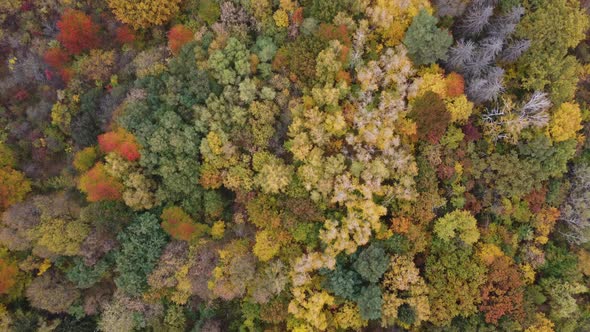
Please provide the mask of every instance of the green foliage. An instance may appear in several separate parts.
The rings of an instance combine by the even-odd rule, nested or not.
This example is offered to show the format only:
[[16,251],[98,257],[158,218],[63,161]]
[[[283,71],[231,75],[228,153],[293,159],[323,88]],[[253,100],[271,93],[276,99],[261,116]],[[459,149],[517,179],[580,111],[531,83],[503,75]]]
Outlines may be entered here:
[[[585,32],[590,25],[588,18],[581,9],[578,1],[558,0],[541,0],[536,2],[535,6],[531,6],[532,12],[524,17],[519,25],[516,35],[521,38],[526,38],[532,41],[530,49],[519,59],[517,66],[523,88],[533,90],[545,90],[550,92],[552,99],[557,105],[573,97],[581,68],[575,57],[568,54],[568,50],[576,46],[585,37]],[[555,31],[551,34],[539,33],[541,31]]]
[[166,235],[160,227],[158,219],[152,214],[148,213],[144,213],[136,217],[134,221],[117,237],[122,246],[115,256],[116,268],[118,275],[115,279],[117,286],[129,294],[137,296],[147,289],[147,277],[151,272],[155,266],[162,250],[166,242]]
[[425,10],[421,9],[418,15],[415,16],[403,39],[403,43],[407,47],[409,56],[416,65],[420,65],[433,63],[439,60],[446,60],[447,57],[446,52],[453,42],[453,38],[448,31],[437,28],[438,19],[432,16]]
[[352,266],[359,275],[365,280],[372,283],[378,282],[381,277],[389,267],[389,258],[383,248],[378,244],[370,244],[367,248],[363,249]]
[[371,319],[377,319],[381,317],[382,299],[381,297],[382,295],[381,289],[376,285],[369,285],[361,290],[357,301],[360,311],[361,317],[368,320]]

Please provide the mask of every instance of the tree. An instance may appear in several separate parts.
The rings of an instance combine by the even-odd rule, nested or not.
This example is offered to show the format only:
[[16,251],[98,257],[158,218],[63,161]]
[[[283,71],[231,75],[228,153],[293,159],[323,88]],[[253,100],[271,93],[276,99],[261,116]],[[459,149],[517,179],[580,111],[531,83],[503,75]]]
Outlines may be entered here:
[[479,232],[477,228],[477,221],[471,214],[469,211],[463,211],[458,210],[448,213],[443,217],[436,221],[434,227],[434,232],[437,236],[445,241],[451,241],[457,236],[465,243],[471,245],[475,243],[479,238]]
[[568,229],[565,233],[566,238],[570,243],[577,244],[583,244],[590,241],[590,166],[583,164],[579,164],[574,167],[572,171],[572,186],[565,201],[562,206],[560,219],[567,223]]
[[171,29],[168,33],[168,46],[171,51],[173,55],[177,55],[182,47],[193,39],[194,35],[193,31],[183,25],[179,24],[171,28]]
[[154,25],[162,25],[166,23],[178,13],[181,0],[143,0],[139,1],[131,0],[108,0],[107,3],[117,18],[122,22],[131,26],[135,29],[143,28],[147,28]]
[[124,232],[119,234],[117,238],[121,244],[121,249],[116,253],[115,257],[117,277],[115,277],[115,282],[119,288],[130,295],[137,296],[147,289],[147,278],[155,266],[163,248],[166,243],[166,235],[160,227],[158,220],[153,214],[145,213],[137,216]]
[[7,166],[0,167],[0,211],[4,211],[10,206],[23,200],[31,190],[31,186],[30,181],[26,178],[24,174]]
[[61,274],[56,271],[52,270],[38,277],[34,278],[26,290],[26,296],[32,306],[41,309],[46,310],[54,314],[67,312],[70,306],[79,298],[80,294],[79,290]]
[[57,26],[60,31],[56,38],[66,49],[71,54],[77,55],[87,50],[98,47],[100,40],[98,35],[99,27],[93,22],[89,16],[80,11],[68,8],[62,15],[60,19],[57,23]]
[[580,107],[575,103],[571,103],[567,102],[562,104],[552,116],[549,125],[549,132],[552,138],[555,142],[559,142],[576,138],[576,133],[583,128],[582,123],[582,117]]
[[208,229],[207,225],[195,223],[191,217],[179,207],[173,206],[174,207],[169,207],[163,210],[161,217],[162,221],[162,228],[172,237],[179,240],[188,241],[194,238],[201,237]]
[[377,244],[372,244],[361,251],[353,265],[354,270],[365,280],[372,283],[377,283],[381,277],[389,267],[389,258],[382,247]]
[[94,147],[88,147],[79,151],[75,154],[73,164],[74,168],[79,172],[85,172],[89,170],[95,163],[98,157],[97,153],[97,149]]
[[98,136],[98,141],[100,149],[105,153],[115,152],[128,161],[137,161],[140,157],[139,147],[133,135],[121,128],[118,129]]
[[443,136],[451,119],[451,115],[446,110],[443,100],[435,92],[428,92],[422,96],[415,99],[412,105],[412,110],[410,114],[411,118],[415,119],[418,128],[418,135],[420,139],[430,142],[432,144],[437,144],[442,136]]
[[104,200],[118,200],[122,198],[123,185],[106,172],[104,164],[98,162],[96,165],[82,176],[79,181],[78,188],[83,192],[87,194],[88,201],[93,202]]
[[453,318],[459,315],[466,317],[477,312],[477,306],[481,301],[480,287],[485,281],[485,273],[486,269],[473,253],[472,247],[459,245],[434,238],[431,245],[430,252],[426,260],[425,276],[429,287],[429,297],[431,312],[430,321],[435,325],[440,326],[449,324]]
[[[531,40],[530,49],[517,61],[517,69],[523,88],[532,90],[549,91],[553,102],[559,104],[572,98],[575,92],[581,67],[575,57],[568,54],[568,50],[574,47],[585,38],[585,33],[590,24],[587,16],[581,8],[578,0],[571,1],[567,0],[541,0],[536,3],[533,11],[524,17],[517,30],[516,37]],[[539,34],[539,31],[555,31],[555,34]]]
[[408,55],[416,65],[420,65],[433,63],[439,60],[446,60],[446,53],[453,41],[453,39],[449,32],[441,29],[436,26],[438,19],[432,16],[425,10],[421,9],[418,15],[414,17],[412,23],[406,32],[403,42],[408,50]]
[[65,64],[70,60],[70,56],[63,50],[59,47],[53,47],[48,49],[47,49],[43,55],[43,58],[46,63],[56,69],[60,69],[64,68]]
[[17,265],[13,262],[6,258],[0,258],[0,294],[7,294],[16,283],[17,273],[18,275],[18,269]]
[[499,319],[505,316],[511,316],[521,321],[524,317],[523,305],[524,297],[524,292],[522,277],[518,269],[509,257],[503,255],[495,258],[489,267],[486,283],[481,287],[482,301],[479,307],[485,314],[485,318],[487,323],[497,324]]

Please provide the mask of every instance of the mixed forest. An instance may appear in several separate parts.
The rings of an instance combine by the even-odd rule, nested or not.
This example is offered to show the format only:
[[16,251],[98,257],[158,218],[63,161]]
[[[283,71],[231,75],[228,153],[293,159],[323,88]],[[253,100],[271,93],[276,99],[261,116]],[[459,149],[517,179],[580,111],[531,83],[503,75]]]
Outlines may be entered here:
[[151,331],[156,332],[475,331],[590,332],[590,34],[590,0],[0,0],[0,331],[111,332]]

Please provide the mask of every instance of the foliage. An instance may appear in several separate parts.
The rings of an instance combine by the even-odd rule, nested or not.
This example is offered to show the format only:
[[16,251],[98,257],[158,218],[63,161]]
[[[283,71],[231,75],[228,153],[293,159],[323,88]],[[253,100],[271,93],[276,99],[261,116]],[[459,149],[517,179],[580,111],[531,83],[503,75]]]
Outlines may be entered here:
[[172,54],[177,55],[180,51],[180,50],[186,43],[190,42],[193,38],[194,33],[188,28],[182,25],[176,25],[172,27],[168,33],[168,46],[172,53]]
[[447,49],[451,46],[453,40],[451,35],[447,32],[436,27],[438,21],[435,17],[431,16],[425,9],[421,9],[418,15],[414,17],[412,23],[406,32],[403,41],[404,45],[408,48],[408,55],[416,65],[430,64],[439,60],[446,60]]
[[57,24],[57,26],[60,31],[56,39],[63,45],[70,54],[76,55],[93,48],[97,47],[100,41],[98,34],[99,28],[88,15],[78,10],[71,9],[67,9],[63,14]]
[[159,226],[159,222],[155,216],[149,213],[145,213],[137,216],[135,220],[126,228],[126,230],[118,235],[118,239],[121,244],[121,248],[117,253],[115,257],[116,269],[118,276],[114,279],[117,286],[129,294],[137,296],[147,289],[147,283],[146,278],[154,267],[166,242],[166,236]]
[[163,1],[157,0],[143,0],[139,1],[129,0],[108,0],[107,3],[117,18],[122,22],[131,26],[136,29],[149,27],[155,25],[161,25],[167,23],[179,10],[180,0],[167,0]]

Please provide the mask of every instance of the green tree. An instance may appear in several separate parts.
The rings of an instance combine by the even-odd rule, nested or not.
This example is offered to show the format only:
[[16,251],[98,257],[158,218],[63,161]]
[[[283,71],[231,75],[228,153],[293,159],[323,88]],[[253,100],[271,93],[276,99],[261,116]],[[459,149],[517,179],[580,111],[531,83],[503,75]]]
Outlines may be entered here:
[[128,294],[137,296],[147,289],[147,276],[151,273],[157,262],[163,248],[166,243],[166,235],[160,227],[158,219],[152,214],[145,213],[138,216],[127,228],[123,233],[119,234],[118,239],[121,244],[121,248],[116,254],[115,258],[116,264],[116,271],[118,275],[115,279],[116,285]]
[[[531,45],[528,51],[518,60],[517,65],[518,72],[523,88],[531,90],[545,90],[550,92],[554,103],[559,104],[573,97],[576,87],[581,66],[573,55],[568,55],[568,50],[577,46],[579,42],[585,38],[585,33],[589,26],[588,17],[581,8],[578,0],[537,0],[534,6],[530,6],[531,12],[523,18],[516,32],[517,37],[531,40]],[[550,31],[553,33],[541,33]]]
[[406,32],[403,41],[408,50],[408,55],[416,65],[420,65],[433,63],[439,60],[446,60],[447,56],[446,54],[453,41],[452,35],[447,31],[437,27],[438,19],[430,15],[425,9],[421,9],[418,15],[414,17],[412,23]]

